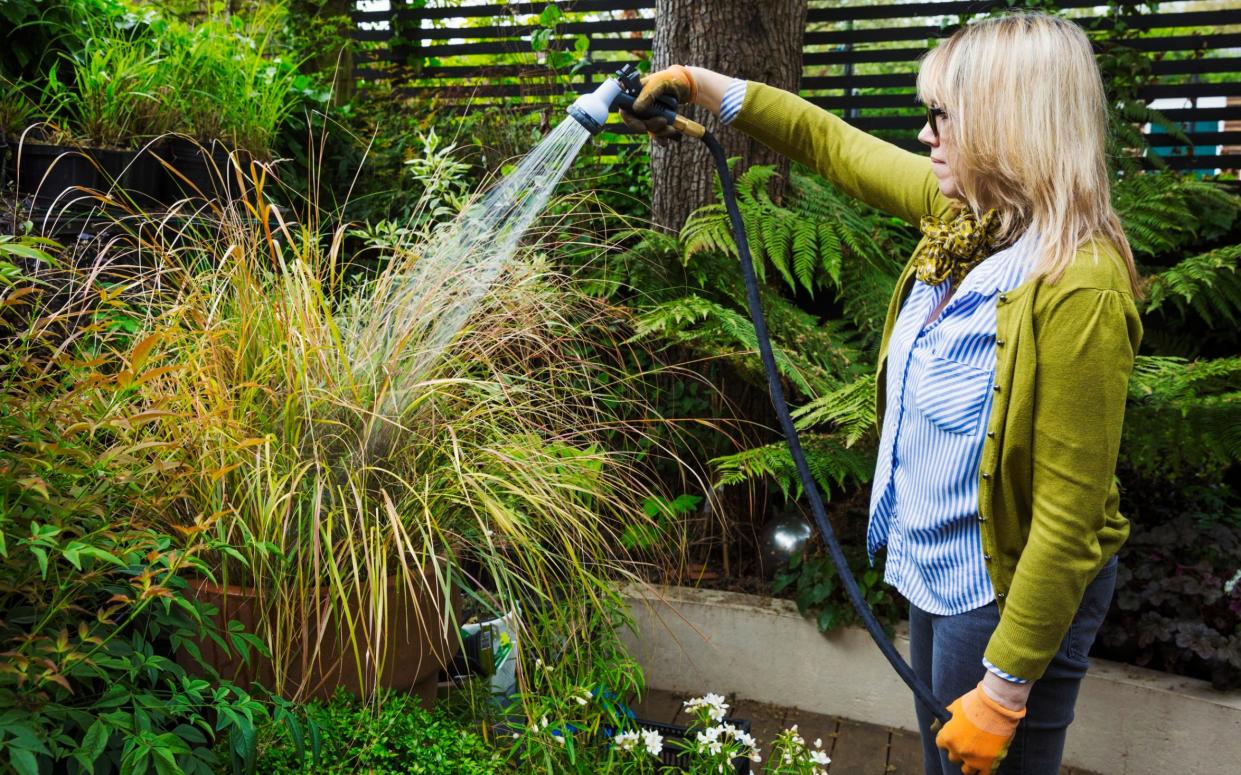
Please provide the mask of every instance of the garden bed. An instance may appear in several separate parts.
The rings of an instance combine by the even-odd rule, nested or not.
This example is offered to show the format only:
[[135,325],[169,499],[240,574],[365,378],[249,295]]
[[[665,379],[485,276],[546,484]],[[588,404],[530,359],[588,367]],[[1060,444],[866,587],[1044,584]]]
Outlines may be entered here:
[[[906,689],[861,628],[851,627],[823,635],[787,601],[758,596],[681,587],[631,587],[625,592],[639,633],[627,645],[643,667],[649,687],[684,693],[705,686],[766,702],[915,731],[913,704]],[[1207,682],[1095,659],[1084,682],[1065,750],[1065,765],[1099,772],[1135,775],[1173,771],[1200,773],[1233,771],[1241,754],[1241,691],[1216,692]],[[908,632],[898,627],[895,646],[908,656]]]

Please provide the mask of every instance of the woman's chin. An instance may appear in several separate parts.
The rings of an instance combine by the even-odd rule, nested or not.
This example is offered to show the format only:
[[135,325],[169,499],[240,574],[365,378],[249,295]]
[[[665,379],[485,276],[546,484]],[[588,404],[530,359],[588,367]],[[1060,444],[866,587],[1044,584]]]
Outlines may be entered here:
[[938,179],[938,186],[941,194],[950,199],[960,199],[959,191],[956,185],[955,180],[951,179]]

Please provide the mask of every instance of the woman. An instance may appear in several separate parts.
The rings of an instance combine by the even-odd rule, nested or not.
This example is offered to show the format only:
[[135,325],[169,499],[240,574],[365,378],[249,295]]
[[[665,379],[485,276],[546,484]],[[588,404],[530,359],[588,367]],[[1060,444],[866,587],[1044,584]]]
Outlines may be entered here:
[[[940,699],[952,699],[951,720],[936,732],[928,709],[917,707],[927,773],[1056,773],[1089,649],[1114,591],[1117,550],[1127,536],[1114,476],[1129,375],[1142,332],[1135,305],[1139,282],[1130,250],[1110,201],[1105,154],[1106,113],[1101,79],[1086,36],[1072,23],[1045,15],[1022,13],[984,20],[962,28],[922,59],[917,85],[929,119],[917,137],[930,148],[929,160],[870,136],[787,92],[698,68],[675,66],[647,77],[636,110],[664,93],[703,106],[765,144],[813,168],[851,195],[922,228],[924,236],[900,279],[890,305],[879,351],[878,386],[880,444],[870,508],[868,550],[886,547],[885,578],[910,601],[911,666]],[[665,122],[624,119],[662,139],[675,135]]]

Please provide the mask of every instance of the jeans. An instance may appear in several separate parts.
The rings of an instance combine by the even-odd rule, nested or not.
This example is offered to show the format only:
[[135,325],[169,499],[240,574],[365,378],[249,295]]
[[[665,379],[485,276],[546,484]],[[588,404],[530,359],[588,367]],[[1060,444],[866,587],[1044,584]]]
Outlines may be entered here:
[[[1035,682],[1028,700],[1027,715],[1019,724],[1007,755],[998,770],[998,775],[1058,775],[1067,728],[1072,721],[1080,683],[1088,668],[1088,653],[1110,604],[1116,581],[1117,559],[1114,555],[1087,587],[1079,608],[1064,639],[1043,677]],[[981,661],[989,639],[999,622],[998,606],[994,603],[958,615],[938,616],[910,606],[910,651],[912,668],[940,700],[948,703],[976,687],[986,671]],[[961,774],[960,766],[950,762],[945,752],[935,746],[932,714],[915,701],[926,775]]]

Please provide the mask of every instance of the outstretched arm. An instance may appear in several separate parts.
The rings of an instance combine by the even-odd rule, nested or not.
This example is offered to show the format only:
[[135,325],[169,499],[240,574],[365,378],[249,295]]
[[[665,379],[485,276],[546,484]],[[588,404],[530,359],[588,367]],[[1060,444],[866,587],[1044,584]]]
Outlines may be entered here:
[[940,192],[928,158],[908,151],[856,128],[833,114],[789,92],[757,82],[747,82],[743,104],[732,125],[777,151],[814,169],[846,193],[882,211],[917,225],[924,215],[941,216],[951,208],[951,201]]

